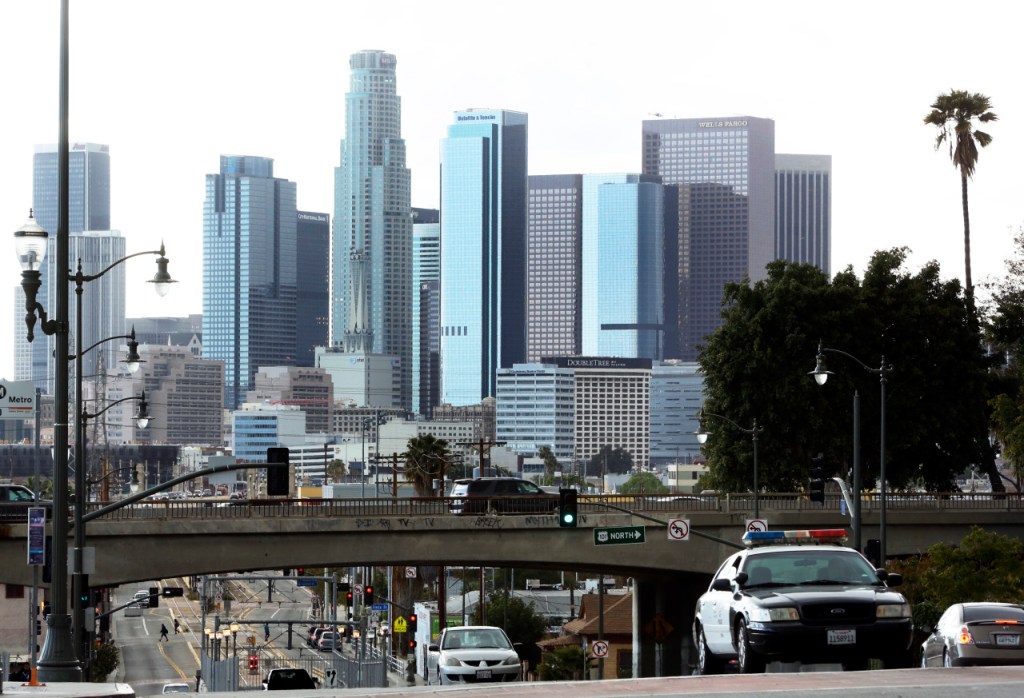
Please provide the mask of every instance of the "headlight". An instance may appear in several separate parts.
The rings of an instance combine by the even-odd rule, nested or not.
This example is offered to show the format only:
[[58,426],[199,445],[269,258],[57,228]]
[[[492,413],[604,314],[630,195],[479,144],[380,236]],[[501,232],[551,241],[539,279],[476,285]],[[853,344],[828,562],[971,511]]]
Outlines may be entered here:
[[458,667],[462,665],[462,662],[458,658],[453,655],[448,655],[445,659],[444,665],[451,667]]
[[520,662],[518,655],[511,655],[501,662],[501,666],[507,666],[518,665]]
[[876,618],[911,618],[911,612],[910,605],[906,602],[901,604],[881,604],[876,607]]
[[770,622],[793,621],[798,621],[800,618],[798,610],[793,607],[780,607],[776,608],[754,608],[750,610],[749,615],[750,621],[755,622]]

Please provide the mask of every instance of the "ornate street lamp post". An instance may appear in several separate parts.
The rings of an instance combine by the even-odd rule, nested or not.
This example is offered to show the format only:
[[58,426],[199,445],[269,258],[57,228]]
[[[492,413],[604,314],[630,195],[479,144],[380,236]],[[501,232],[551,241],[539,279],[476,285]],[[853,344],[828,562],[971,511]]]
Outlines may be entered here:
[[704,417],[713,417],[729,423],[744,434],[751,436],[753,447],[753,480],[754,502],[754,518],[760,518],[759,509],[759,478],[758,455],[758,436],[765,429],[758,426],[756,418],[753,422],[752,427],[748,429],[741,426],[734,421],[724,416],[713,413],[707,412],[703,408],[696,414],[699,424],[699,429],[695,434],[698,444],[706,443],[709,433],[704,427]]

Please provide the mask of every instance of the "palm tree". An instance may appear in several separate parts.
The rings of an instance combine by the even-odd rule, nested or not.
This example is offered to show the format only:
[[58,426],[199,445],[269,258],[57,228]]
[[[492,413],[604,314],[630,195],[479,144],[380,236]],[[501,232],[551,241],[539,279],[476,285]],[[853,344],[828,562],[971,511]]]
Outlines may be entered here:
[[433,485],[434,481],[443,479],[451,456],[447,440],[437,438],[430,434],[426,434],[410,439],[407,445],[404,470],[405,478],[412,483],[418,496],[434,496]]
[[935,125],[939,130],[935,143],[936,150],[948,142],[952,162],[961,173],[962,206],[964,225],[965,271],[965,290],[970,312],[974,311],[974,299],[971,269],[970,234],[968,199],[968,180],[973,174],[979,155],[978,146],[985,147],[992,141],[992,135],[974,128],[973,122],[987,123],[999,119],[991,110],[991,98],[979,93],[971,93],[961,90],[952,90],[947,94],[940,94],[931,106],[932,110],[924,119],[925,124]]

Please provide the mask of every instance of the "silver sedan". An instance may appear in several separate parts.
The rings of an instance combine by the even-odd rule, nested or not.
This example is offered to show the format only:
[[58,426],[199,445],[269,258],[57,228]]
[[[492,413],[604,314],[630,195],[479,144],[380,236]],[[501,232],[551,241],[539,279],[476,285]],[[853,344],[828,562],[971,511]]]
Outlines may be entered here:
[[1024,664],[1024,606],[1017,604],[989,602],[955,603],[943,613],[930,636],[922,644],[922,667],[940,666],[951,667],[973,665],[997,665]]

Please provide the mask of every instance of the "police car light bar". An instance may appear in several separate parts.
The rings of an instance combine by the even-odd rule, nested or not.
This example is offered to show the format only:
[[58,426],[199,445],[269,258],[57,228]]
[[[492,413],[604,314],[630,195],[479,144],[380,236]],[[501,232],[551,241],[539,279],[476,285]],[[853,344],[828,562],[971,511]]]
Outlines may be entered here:
[[816,530],[764,531],[749,531],[744,534],[742,539],[747,548],[762,545],[791,544],[819,544],[823,543],[844,544],[848,538],[845,529],[822,529]]

